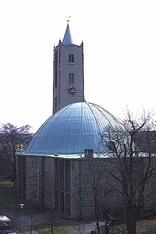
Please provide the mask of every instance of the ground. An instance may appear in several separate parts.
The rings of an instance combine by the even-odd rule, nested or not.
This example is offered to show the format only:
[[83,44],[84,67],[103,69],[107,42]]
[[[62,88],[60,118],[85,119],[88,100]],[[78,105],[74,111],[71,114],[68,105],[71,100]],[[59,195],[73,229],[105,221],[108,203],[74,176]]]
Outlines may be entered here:
[[[25,205],[22,211],[20,209],[19,203],[20,205],[20,203],[18,199],[16,199],[15,192],[15,190],[9,186],[5,187],[5,188],[0,185],[0,214],[6,215],[12,220],[15,225],[19,230],[22,229],[22,233],[25,234],[48,234],[52,233],[51,227],[52,228],[51,222],[52,224],[52,215],[50,211],[44,210],[33,210]],[[76,223],[73,221],[68,220],[64,220],[58,217],[56,218],[55,216],[54,223],[55,225],[53,234],[86,234],[90,234],[90,231],[94,229],[95,223],[96,222],[91,222],[87,224],[81,223]],[[143,220],[137,222],[137,234],[156,234],[156,217],[153,217],[153,219]],[[32,228],[31,230],[31,226],[32,224]],[[118,232],[118,234],[122,233]],[[18,230],[17,233],[19,233]]]
[[137,223],[137,233],[140,234],[156,234],[156,217],[155,219],[149,220],[142,220]]

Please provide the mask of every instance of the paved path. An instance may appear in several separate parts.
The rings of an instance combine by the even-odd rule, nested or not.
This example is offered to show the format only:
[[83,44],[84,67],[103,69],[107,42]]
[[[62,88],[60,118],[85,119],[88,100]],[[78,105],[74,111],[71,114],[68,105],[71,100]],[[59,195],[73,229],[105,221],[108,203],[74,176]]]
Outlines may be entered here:
[[15,227],[17,227],[18,230],[23,234],[37,234],[38,232],[34,230],[30,231],[31,221],[31,217],[30,215],[22,216],[21,218],[20,214],[16,215],[18,214],[14,215],[16,214],[12,211],[1,208],[0,209],[0,214],[6,215],[11,221]]
[[136,233],[141,234],[156,234],[156,219],[152,219],[154,220],[142,220],[137,223],[137,230],[138,232]]
[[31,233],[31,231],[27,231],[22,234],[38,234],[38,232],[33,230]]

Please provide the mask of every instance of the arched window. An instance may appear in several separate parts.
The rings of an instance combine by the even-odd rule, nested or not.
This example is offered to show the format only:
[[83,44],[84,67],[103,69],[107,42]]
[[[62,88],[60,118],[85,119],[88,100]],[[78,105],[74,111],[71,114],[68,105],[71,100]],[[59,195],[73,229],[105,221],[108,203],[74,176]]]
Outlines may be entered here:
[[74,63],[74,55],[73,54],[69,54],[69,63]]
[[69,83],[74,83],[74,73],[69,73]]

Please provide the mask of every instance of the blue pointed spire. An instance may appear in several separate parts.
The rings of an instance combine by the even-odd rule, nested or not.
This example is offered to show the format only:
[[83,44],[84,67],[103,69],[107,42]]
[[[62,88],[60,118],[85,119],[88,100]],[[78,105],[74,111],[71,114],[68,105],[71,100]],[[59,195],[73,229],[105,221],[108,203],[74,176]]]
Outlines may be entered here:
[[67,25],[63,40],[62,44],[63,43],[65,45],[73,44],[71,36],[70,31],[69,23],[67,23]]

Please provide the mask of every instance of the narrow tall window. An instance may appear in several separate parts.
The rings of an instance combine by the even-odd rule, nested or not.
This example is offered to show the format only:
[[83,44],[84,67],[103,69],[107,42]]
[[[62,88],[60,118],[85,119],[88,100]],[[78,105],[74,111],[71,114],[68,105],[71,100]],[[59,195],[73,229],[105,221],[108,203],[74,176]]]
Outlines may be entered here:
[[73,54],[69,54],[69,63],[74,63],[74,55]]
[[69,83],[74,83],[74,73],[69,73]]

